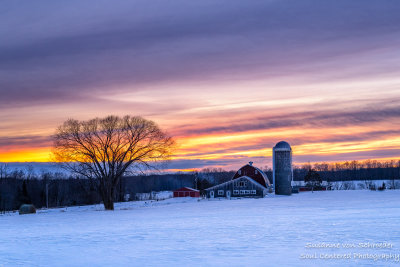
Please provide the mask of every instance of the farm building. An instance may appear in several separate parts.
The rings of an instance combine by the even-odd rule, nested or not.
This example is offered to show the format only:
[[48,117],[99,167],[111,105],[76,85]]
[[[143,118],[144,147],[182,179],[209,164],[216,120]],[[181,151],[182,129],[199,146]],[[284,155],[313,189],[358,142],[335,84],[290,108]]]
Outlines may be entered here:
[[252,165],[252,162],[249,163],[238,170],[230,181],[211,187],[205,190],[208,198],[223,197],[229,198],[234,197],[264,197],[267,193],[270,184],[269,180],[267,176],[264,172],[257,168]]
[[200,197],[200,193],[199,190],[194,189],[189,187],[184,187],[173,191],[173,197]]
[[273,180],[274,190],[276,195],[291,195],[292,191],[293,172],[292,165],[292,151],[291,147],[288,142],[283,141],[279,141],[273,149]]
[[249,164],[247,164],[239,169],[235,174],[232,179],[233,180],[239,178],[243,176],[247,176],[251,178],[260,184],[265,187],[269,187],[270,183],[268,178],[266,174],[261,170],[253,165],[253,162],[249,162]]

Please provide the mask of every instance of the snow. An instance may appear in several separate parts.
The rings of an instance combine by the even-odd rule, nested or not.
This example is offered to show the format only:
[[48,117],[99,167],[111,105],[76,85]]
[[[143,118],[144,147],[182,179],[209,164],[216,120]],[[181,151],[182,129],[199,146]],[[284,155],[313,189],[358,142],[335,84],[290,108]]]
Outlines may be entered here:
[[[385,255],[400,256],[400,239],[400,191],[396,190],[378,191],[352,190],[348,191],[306,192],[289,196],[278,196],[270,195],[263,199],[201,200],[194,198],[174,198],[161,201],[145,201],[117,203],[115,211],[104,211],[101,205],[41,210],[36,214],[28,215],[7,214],[0,217],[0,266],[150,266],[330,266],[400,266],[400,259],[301,259],[302,255],[325,255],[329,256],[358,253],[365,255]],[[393,248],[375,248],[385,242]],[[356,245],[356,248],[341,248],[344,244]],[[337,243],[340,248],[325,248]],[[358,247],[360,243],[366,243],[367,248]],[[320,248],[306,248],[306,246],[320,246]]]
[[173,191],[160,191],[160,192],[142,193],[136,193],[135,195],[135,199],[138,200],[163,200],[174,197],[173,196]]

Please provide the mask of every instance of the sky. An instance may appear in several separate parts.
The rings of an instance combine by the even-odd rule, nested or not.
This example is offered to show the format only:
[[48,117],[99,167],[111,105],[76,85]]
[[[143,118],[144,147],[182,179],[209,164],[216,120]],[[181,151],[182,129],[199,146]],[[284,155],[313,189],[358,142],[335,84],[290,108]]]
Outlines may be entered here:
[[373,159],[383,160],[400,159],[400,2],[396,0],[333,0],[272,0],[256,1],[218,0],[188,1],[142,0],[128,1],[116,0],[26,1],[2,0],[0,11],[0,162],[49,162],[53,135],[56,128],[69,118],[83,120],[110,115],[138,115],[155,121],[177,140],[178,147],[169,166],[173,170],[186,170],[212,168],[236,169],[251,160],[259,167],[271,166],[273,145],[284,139],[291,144],[295,163]]

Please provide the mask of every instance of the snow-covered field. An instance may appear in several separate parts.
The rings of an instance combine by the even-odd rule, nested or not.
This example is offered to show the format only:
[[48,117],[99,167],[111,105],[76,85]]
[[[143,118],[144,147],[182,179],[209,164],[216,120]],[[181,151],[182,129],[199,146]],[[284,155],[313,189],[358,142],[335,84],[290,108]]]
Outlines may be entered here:
[[[269,196],[263,199],[210,200],[201,200],[186,198],[157,201],[118,203],[115,211],[103,211],[101,205],[45,210],[40,210],[37,214],[20,216],[16,214],[0,215],[0,266],[216,266],[400,266],[400,190],[383,191],[357,191],[305,192],[288,197],[280,196]],[[350,257],[350,259],[302,259],[302,257],[337,257]],[[369,259],[356,259],[361,256],[369,256]],[[390,259],[376,258],[385,255]],[[351,248],[343,248],[347,243]],[[307,248],[316,245],[320,248]],[[338,246],[329,248],[325,246]]]

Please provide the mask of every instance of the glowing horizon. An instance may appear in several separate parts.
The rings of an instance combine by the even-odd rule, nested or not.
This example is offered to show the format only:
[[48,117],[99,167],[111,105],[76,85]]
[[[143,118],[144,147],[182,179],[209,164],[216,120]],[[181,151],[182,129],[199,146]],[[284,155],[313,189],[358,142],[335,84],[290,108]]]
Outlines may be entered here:
[[[73,1],[69,4],[46,1],[20,6],[8,0],[3,5],[7,6],[0,19],[0,33],[8,38],[0,44],[0,162],[51,162],[51,136],[57,127],[69,118],[83,120],[110,115],[138,115],[153,120],[174,137],[179,145],[169,168],[176,170],[191,170],[214,167],[233,169],[253,160],[257,166],[271,165],[272,147],[281,140],[287,140],[292,146],[295,164],[310,162],[340,162],[350,160],[381,159],[400,159],[400,16],[400,4],[389,1],[354,1],[334,2],[308,1],[295,3],[283,0],[252,3],[241,1],[222,1],[218,6],[213,1],[189,2],[177,0],[172,3],[140,1],[133,3],[116,0],[113,4],[107,3]],[[94,11],[89,4],[98,6]]]

